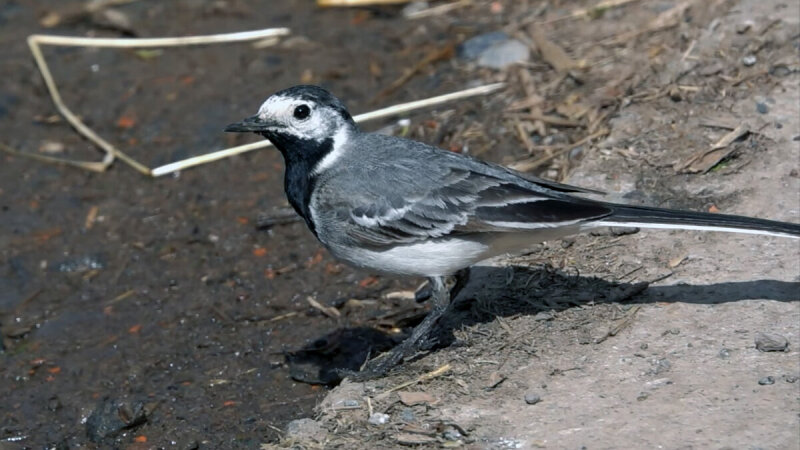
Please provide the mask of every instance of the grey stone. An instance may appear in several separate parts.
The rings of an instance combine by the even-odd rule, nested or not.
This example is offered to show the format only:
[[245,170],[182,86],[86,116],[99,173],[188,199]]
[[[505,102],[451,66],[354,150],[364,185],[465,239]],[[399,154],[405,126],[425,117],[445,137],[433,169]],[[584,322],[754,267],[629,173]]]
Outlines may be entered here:
[[771,385],[775,383],[774,377],[770,376],[768,376],[762,378],[758,380],[758,384],[761,385]]
[[463,43],[459,48],[459,56],[464,59],[469,60],[477,60],[483,52],[493,45],[509,40],[510,37],[504,32],[500,31],[496,31],[475,36],[463,42]]
[[775,333],[765,332],[758,332],[755,337],[755,345],[757,349],[763,352],[786,351],[789,344],[787,339],[783,336]]
[[534,405],[540,402],[541,400],[541,396],[537,394],[533,393],[527,393],[524,398],[525,402],[530,405]]
[[481,53],[477,61],[479,66],[495,69],[502,69],[514,64],[529,60],[530,52],[528,46],[518,40],[512,39],[493,45]]
[[374,413],[369,417],[368,421],[370,424],[377,425],[381,425],[385,424],[389,421],[390,417],[388,414],[380,413]]

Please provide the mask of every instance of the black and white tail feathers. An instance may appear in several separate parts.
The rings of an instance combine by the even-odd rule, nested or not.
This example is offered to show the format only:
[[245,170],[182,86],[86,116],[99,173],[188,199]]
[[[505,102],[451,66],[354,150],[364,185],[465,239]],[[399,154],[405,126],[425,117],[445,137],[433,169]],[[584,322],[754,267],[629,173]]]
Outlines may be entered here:
[[800,238],[800,224],[789,223],[743,216],[676,210],[643,206],[634,206],[614,204],[603,204],[613,210],[611,214],[587,225],[591,227],[608,226],[666,229],[701,230],[767,235],[796,238]]

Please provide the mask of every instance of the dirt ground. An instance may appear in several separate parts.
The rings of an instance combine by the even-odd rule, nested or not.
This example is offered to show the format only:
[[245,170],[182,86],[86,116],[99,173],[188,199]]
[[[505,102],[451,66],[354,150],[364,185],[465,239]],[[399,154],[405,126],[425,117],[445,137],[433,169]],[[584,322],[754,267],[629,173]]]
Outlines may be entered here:
[[[284,206],[280,155],[264,150],[158,179],[147,179],[118,162],[108,173],[94,174],[3,154],[0,166],[0,448],[399,448],[799,448],[800,440],[800,243],[764,236],[616,230],[540,244],[522,255],[495,260],[471,270],[469,283],[439,328],[441,346],[374,382],[340,384],[333,368],[358,366],[368,354],[387,349],[424,316],[426,306],[412,299],[420,280],[397,280],[338,265],[299,222],[259,227],[259,218]],[[475,1],[442,15],[409,20],[400,7],[320,9],[311,2],[174,1],[141,0],[111,8],[129,21],[80,12],[82,2],[53,1],[0,3],[0,76],[0,142],[20,150],[89,159],[99,154],[58,119],[23,39],[30,33],[140,37],[203,34],[287,25],[293,36],[261,50],[245,44],[149,52],[48,48],[46,53],[68,104],[100,133],[151,167],[244,141],[220,132],[223,126],[252,113],[268,93],[301,82],[319,83],[341,96],[355,113],[495,81],[509,82],[502,93],[411,114],[411,137],[562,181],[607,191],[610,200],[800,221],[800,4],[773,0],[632,2],[607,9],[590,9],[597,2]],[[529,60],[501,70],[478,68],[457,50],[465,39],[501,29],[532,48]],[[787,351],[758,351],[761,332],[787,339]],[[386,90],[412,69],[416,71],[395,89]],[[587,14],[558,20],[584,7]],[[394,121],[368,124],[374,130]],[[552,45],[567,53],[553,57]]]

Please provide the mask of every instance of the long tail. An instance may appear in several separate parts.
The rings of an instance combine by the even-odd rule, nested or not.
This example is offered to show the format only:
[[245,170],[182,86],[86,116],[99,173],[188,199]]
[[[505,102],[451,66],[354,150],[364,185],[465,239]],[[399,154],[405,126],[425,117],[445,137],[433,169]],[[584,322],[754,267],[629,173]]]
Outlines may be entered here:
[[620,205],[616,204],[604,204],[613,210],[610,215],[586,225],[593,227],[606,226],[613,226],[670,229],[699,230],[744,233],[800,238],[800,224],[789,223],[734,215],[673,210],[653,207]]

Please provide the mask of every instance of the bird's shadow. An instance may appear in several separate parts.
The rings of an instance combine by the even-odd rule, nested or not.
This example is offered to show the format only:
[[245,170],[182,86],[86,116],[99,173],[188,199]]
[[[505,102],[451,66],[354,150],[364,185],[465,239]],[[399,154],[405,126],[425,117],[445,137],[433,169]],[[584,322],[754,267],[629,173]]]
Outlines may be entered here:
[[[774,280],[761,280],[717,283],[708,285],[681,284],[649,287],[647,283],[628,283],[609,281],[597,277],[566,273],[548,266],[540,267],[524,267],[520,266],[492,267],[481,266],[471,268],[468,273],[468,281],[458,293],[453,303],[432,332],[435,337],[436,348],[447,347],[455,341],[453,330],[492,320],[497,316],[534,315],[542,312],[563,310],[583,305],[622,302],[641,304],[660,302],[678,302],[698,304],[716,304],[752,299],[763,299],[788,302],[800,300],[800,283]],[[292,377],[303,382],[334,385],[341,381],[341,369],[356,371],[369,356],[391,349],[404,336],[389,336],[373,328],[363,326],[338,330],[322,337],[305,347],[287,355]],[[409,330],[417,324],[412,321],[406,324]]]

